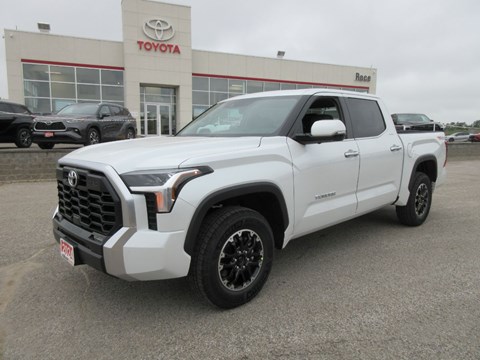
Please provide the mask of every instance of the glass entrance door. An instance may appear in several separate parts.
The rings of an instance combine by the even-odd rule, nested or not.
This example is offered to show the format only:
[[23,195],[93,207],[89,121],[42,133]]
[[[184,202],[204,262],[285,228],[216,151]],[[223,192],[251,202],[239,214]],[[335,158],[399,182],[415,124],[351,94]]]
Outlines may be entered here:
[[159,109],[160,121],[160,135],[172,135],[172,121],[171,106],[168,104],[160,104],[159,106],[158,104]]
[[144,116],[144,127],[146,131],[145,135],[173,135],[172,126],[172,116],[171,105],[169,104],[145,103]]

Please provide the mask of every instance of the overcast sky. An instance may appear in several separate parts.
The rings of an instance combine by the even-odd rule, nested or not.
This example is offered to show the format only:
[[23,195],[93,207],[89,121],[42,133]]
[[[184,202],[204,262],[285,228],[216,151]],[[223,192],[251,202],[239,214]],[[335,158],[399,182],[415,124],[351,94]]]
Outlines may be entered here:
[[[270,57],[275,57],[277,50],[286,50],[285,59],[377,68],[377,95],[381,96],[391,112],[416,112],[425,113],[437,121],[445,123],[458,121],[470,123],[480,118],[480,0],[337,0],[333,1],[315,0],[173,0],[165,2],[187,5],[192,7],[192,45],[194,49],[216,51]],[[51,23],[51,34],[122,41],[121,12],[121,0],[0,0],[0,32],[5,28],[37,32],[37,21]],[[0,98],[8,98],[5,63],[5,46],[3,38],[0,45]]]

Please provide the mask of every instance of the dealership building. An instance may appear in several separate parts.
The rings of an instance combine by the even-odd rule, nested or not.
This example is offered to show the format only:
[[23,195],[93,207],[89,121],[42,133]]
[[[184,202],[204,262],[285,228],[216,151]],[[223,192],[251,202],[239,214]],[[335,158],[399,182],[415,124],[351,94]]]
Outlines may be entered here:
[[270,58],[197,50],[191,48],[191,7],[146,0],[122,0],[122,19],[123,41],[107,41],[50,34],[48,24],[39,24],[40,32],[28,32],[4,29],[6,52],[8,91],[10,100],[26,104],[32,111],[40,113],[54,112],[71,103],[87,101],[112,102],[125,105],[137,119],[138,131],[140,135],[166,135],[173,134],[210,106],[224,99],[248,93],[285,89],[326,88],[375,93],[376,89],[376,69],[287,60],[280,56]]

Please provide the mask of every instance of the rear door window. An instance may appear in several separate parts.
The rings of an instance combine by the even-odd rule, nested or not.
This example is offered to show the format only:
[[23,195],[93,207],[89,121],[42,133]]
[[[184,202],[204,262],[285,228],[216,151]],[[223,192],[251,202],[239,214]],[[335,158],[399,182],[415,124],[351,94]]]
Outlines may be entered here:
[[117,106],[110,106],[110,109],[113,116],[116,116],[123,115],[122,112],[122,108],[121,108]]
[[346,99],[351,120],[353,129],[353,134],[355,138],[374,137],[380,135],[385,131],[386,127],[384,119],[378,104],[375,100],[361,99],[349,98]]

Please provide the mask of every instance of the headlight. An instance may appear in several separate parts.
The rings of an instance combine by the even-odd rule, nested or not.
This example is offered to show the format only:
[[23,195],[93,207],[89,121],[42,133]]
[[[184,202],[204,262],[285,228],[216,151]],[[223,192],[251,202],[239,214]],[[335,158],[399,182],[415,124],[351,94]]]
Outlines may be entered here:
[[187,182],[197,177],[205,175],[214,171],[208,167],[198,167],[196,168],[172,169],[153,171],[144,171],[132,172],[121,175],[122,179],[129,188],[132,193],[151,193],[155,194],[157,212],[161,213],[170,212],[181,189]]

